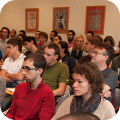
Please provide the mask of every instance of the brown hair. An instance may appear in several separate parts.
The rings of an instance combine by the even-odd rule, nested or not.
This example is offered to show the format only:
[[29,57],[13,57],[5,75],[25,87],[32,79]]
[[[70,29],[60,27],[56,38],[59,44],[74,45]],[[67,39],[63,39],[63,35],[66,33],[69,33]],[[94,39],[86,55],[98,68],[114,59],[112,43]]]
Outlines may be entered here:
[[77,63],[76,65],[74,69],[73,68],[73,73],[80,74],[80,75],[84,75],[86,79],[87,79],[89,84],[91,84],[91,94],[92,96],[97,93],[102,93],[103,87],[103,83],[104,79],[103,78],[100,70],[99,69],[94,63],[90,62],[86,62],[81,64]]

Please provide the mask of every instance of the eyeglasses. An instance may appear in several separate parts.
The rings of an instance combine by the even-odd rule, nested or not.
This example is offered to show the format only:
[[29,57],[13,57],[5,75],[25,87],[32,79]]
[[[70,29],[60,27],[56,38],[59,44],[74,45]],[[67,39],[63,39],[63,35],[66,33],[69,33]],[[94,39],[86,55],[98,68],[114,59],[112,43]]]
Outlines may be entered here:
[[106,53],[100,53],[97,51],[92,52],[96,55],[102,54],[104,56],[108,54]]
[[29,72],[31,70],[38,70],[40,68],[31,68],[27,66],[22,66],[21,69],[22,71],[25,70],[25,72]]
[[72,34],[67,34],[67,36],[72,36]]

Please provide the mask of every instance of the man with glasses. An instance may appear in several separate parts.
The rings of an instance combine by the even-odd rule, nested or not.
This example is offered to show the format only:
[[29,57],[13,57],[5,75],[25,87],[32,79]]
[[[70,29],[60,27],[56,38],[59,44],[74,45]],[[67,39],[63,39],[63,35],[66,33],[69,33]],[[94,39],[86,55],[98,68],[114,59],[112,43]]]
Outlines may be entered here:
[[75,37],[75,32],[73,30],[69,30],[67,33],[68,45],[68,49],[72,47],[73,45],[73,41]]
[[94,62],[98,67],[101,71],[104,79],[105,80],[104,85],[103,94],[102,92],[101,96],[106,98],[107,100],[112,101],[112,99],[114,95],[115,89],[117,85],[118,78],[118,74],[110,68],[108,68],[108,66],[113,58],[114,58],[114,50],[112,46],[110,44],[106,43],[100,43],[95,49],[92,55],[91,63],[92,62]]
[[35,53],[31,54],[26,57],[25,57],[22,68],[22,74],[24,75],[24,79],[27,81],[23,83],[18,85],[15,90],[13,97],[13,100],[8,112],[6,115],[7,118],[18,120],[16,119],[23,120],[51,120],[51,119],[54,114],[55,109],[55,105],[54,96],[52,91],[49,87],[49,86],[44,83],[42,78],[41,76],[45,69],[47,64],[46,60],[43,56],[38,53]]

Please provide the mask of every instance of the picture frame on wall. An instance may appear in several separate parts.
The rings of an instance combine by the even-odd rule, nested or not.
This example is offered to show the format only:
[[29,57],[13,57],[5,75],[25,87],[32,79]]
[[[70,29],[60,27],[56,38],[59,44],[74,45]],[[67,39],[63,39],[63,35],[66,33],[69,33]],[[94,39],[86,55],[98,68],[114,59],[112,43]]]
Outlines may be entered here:
[[95,35],[96,34],[104,34],[104,26],[105,16],[105,12],[106,6],[87,6],[86,9],[86,18],[85,29],[85,33],[87,33],[87,31],[93,31]]
[[53,30],[57,31],[59,33],[67,33],[68,29],[69,14],[69,7],[54,7],[53,10]]
[[28,32],[33,32],[38,31],[38,29],[39,23],[38,25],[39,21],[39,8],[26,8],[25,11],[25,31]]

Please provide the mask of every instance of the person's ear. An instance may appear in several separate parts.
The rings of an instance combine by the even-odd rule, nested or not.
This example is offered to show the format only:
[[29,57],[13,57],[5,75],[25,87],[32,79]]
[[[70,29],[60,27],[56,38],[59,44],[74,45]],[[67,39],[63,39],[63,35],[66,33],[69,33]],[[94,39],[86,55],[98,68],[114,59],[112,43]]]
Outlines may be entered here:
[[37,71],[39,76],[40,75],[43,73],[43,69],[41,68],[40,67]]
[[55,58],[56,61],[58,59],[58,55],[55,55],[54,59]]

